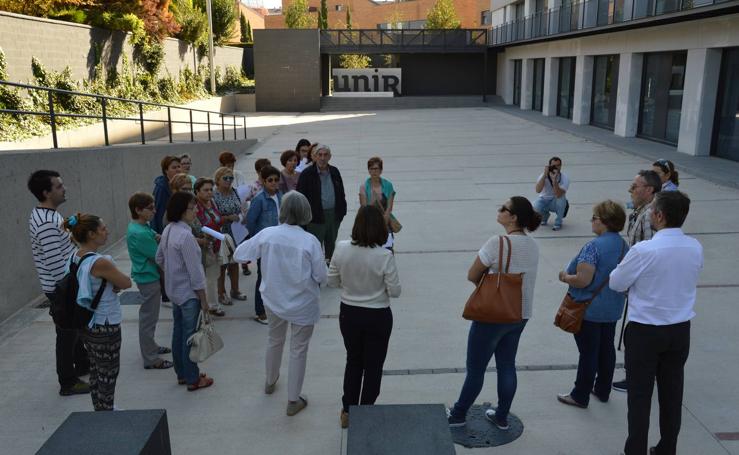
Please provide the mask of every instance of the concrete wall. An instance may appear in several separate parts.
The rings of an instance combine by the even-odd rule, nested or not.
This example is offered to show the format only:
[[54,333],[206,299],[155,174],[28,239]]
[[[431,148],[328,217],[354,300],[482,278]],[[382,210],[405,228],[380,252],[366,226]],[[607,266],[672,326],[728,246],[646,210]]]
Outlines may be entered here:
[[159,161],[166,155],[188,153],[193,157],[192,175],[211,175],[218,166],[217,155],[224,150],[229,150],[240,156],[257,140],[206,143],[134,146],[120,146],[103,148],[71,149],[55,151],[41,150],[0,153],[0,177],[6,186],[0,198],[4,220],[0,227],[0,238],[6,239],[3,248],[3,260],[0,265],[0,320],[3,320],[41,294],[40,287],[31,254],[27,223],[30,212],[37,202],[26,186],[28,176],[37,169],[51,169],[59,171],[66,186],[68,200],[59,210],[65,217],[77,211],[97,214],[104,219],[110,230],[109,244],[113,243],[124,236],[129,217],[127,203],[129,195],[137,191],[152,192],[154,179],[161,174]]
[[[5,53],[8,64],[9,80],[19,82],[26,82],[32,78],[31,67],[31,57],[37,57],[47,68],[59,71],[69,66],[75,79],[88,79],[92,77],[95,63],[95,45],[101,45],[103,50],[103,60],[108,67],[115,66],[120,69],[123,55],[127,54],[131,63],[133,49],[129,42],[127,33],[115,32],[85,25],[33,17],[4,12],[0,12],[0,47]],[[196,63],[196,54],[191,46],[180,40],[169,38],[163,42],[165,56],[161,72],[167,71],[175,77],[183,67],[195,68]],[[235,47],[216,47],[215,52],[215,65],[225,68],[228,64],[241,67],[243,50]]]
[[308,112],[320,110],[321,83],[319,33],[316,29],[294,30],[267,30],[254,30],[254,51],[255,79],[259,81],[259,89],[256,93],[256,110],[261,111]]

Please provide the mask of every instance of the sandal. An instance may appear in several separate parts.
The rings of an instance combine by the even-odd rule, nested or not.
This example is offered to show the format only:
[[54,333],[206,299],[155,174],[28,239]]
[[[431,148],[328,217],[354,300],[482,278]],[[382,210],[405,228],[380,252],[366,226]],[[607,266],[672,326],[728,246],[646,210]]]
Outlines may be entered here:
[[187,386],[187,391],[195,391],[199,389],[210,387],[214,382],[213,378],[208,377],[204,375],[201,375],[197,384],[191,384]]
[[241,301],[245,301],[247,300],[247,296],[237,291],[231,291],[230,295],[232,299],[238,300]]
[[158,350],[158,354],[162,355],[163,354],[168,354],[172,352],[170,348],[166,347],[159,347]]
[[[178,385],[185,385],[187,380],[180,378],[179,377],[177,381]],[[199,377],[204,377],[207,375],[204,373],[200,373]]]
[[216,308],[212,308],[208,310],[209,314],[210,314],[221,317],[225,316],[225,311],[224,311],[221,309]]
[[143,367],[148,370],[151,369],[166,369],[171,368],[175,365],[170,361],[162,359],[159,359],[159,361],[151,365]]
[[218,298],[218,302],[220,305],[224,305],[228,306],[233,305],[233,303],[230,298],[229,298],[224,295],[220,295]]

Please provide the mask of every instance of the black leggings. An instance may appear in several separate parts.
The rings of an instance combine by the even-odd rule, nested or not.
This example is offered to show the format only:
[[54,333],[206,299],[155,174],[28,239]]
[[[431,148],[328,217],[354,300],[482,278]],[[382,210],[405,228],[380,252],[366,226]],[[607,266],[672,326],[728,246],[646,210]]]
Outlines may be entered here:
[[373,405],[379,395],[383,368],[393,323],[392,313],[390,308],[373,309],[354,306],[341,303],[339,322],[347,354],[347,360],[345,369],[342,401],[344,410],[348,412],[351,405]]

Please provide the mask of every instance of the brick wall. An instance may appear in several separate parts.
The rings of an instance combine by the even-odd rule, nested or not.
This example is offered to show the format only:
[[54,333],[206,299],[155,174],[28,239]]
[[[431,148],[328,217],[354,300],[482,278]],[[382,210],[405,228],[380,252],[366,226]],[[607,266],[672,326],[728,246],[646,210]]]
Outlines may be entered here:
[[[127,54],[131,62],[132,47],[128,41],[127,34],[73,23],[0,12],[0,47],[5,53],[8,65],[9,80],[19,82],[26,82],[32,78],[31,67],[31,57],[36,56],[47,69],[61,70],[69,66],[75,79],[90,78],[94,69],[95,57],[94,45],[101,45],[106,66],[115,66],[120,69],[123,54]],[[162,73],[167,71],[174,76],[184,67],[194,68],[196,57],[191,46],[180,40],[169,38],[164,41],[165,58],[163,64]],[[230,65],[241,66],[243,50],[239,48],[227,47],[215,48],[215,65],[224,67]]]
[[[428,12],[436,2],[436,0],[415,0],[385,4],[378,4],[368,0],[328,0],[328,28],[345,28],[346,8],[350,8],[352,13],[352,24],[354,29],[376,29],[378,24],[389,22],[394,17],[401,16],[403,21],[425,20]],[[462,28],[480,28],[480,11],[490,10],[490,0],[453,0]],[[265,28],[285,28],[284,15],[272,15],[265,18]],[[320,9],[320,0],[309,0],[309,6]],[[292,1],[293,0],[283,0],[283,12]],[[342,11],[336,11],[336,5],[341,5]]]

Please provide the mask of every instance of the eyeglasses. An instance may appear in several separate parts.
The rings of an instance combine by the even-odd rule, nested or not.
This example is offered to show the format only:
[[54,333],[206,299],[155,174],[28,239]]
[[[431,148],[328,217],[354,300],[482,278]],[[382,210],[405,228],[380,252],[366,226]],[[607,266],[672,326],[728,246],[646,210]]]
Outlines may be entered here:
[[600,220],[601,218],[597,216],[592,216],[590,220],[592,222],[597,221],[595,220]]
[[233,181],[234,179],[234,177],[232,176],[226,176],[222,177],[222,180],[227,181]]
[[511,209],[510,209],[504,205],[498,209],[498,213],[507,212],[512,214]]
[[267,178],[265,181],[268,183],[278,183],[280,179],[275,177],[273,178]]
[[371,167],[373,168],[368,168],[369,171],[378,171],[382,170],[381,168],[377,167]]
[[637,188],[647,187],[647,185],[641,185],[633,184],[628,188],[631,190],[633,190]]
[[187,161],[181,161],[180,164],[184,166],[185,165],[191,165],[191,162]]

